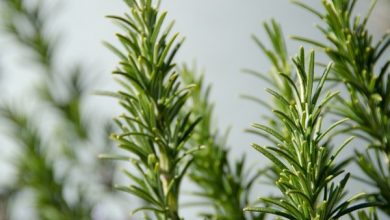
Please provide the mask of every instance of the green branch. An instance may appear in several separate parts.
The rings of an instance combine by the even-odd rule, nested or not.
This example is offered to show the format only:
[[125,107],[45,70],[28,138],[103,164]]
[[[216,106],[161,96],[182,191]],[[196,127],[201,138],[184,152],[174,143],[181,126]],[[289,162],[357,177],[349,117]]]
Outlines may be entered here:
[[118,187],[144,200],[146,204],[133,212],[144,211],[153,212],[157,219],[179,220],[179,199],[181,182],[189,166],[192,162],[191,155],[194,149],[188,145],[188,141],[200,118],[193,118],[192,113],[183,108],[187,102],[192,86],[182,87],[179,81],[179,76],[175,71],[175,64],[173,60],[182,42],[177,42],[178,34],[170,34],[172,25],[164,26],[166,12],[159,12],[159,3],[151,0],[130,0],[125,2],[130,6],[130,13],[123,17],[109,16],[113,20],[119,22],[120,26],[125,30],[124,34],[116,34],[125,52],[117,49],[113,50],[121,59],[118,69],[112,73],[119,77],[124,90],[118,92],[119,103],[126,110],[122,117],[115,120],[122,132],[111,137],[117,141],[120,148],[126,150],[133,165],[137,171],[137,175],[132,171],[126,172],[132,181],[130,186]]
[[[16,169],[20,177],[34,179],[36,182],[27,181],[21,186],[15,186],[14,191],[19,191],[24,187],[33,189],[38,195],[45,194],[46,198],[37,197],[37,202],[40,206],[49,208],[37,208],[38,216],[45,216],[49,213],[58,213],[54,216],[42,218],[40,219],[90,219],[92,210],[97,201],[92,201],[85,188],[84,183],[74,182],[72,178],[68,178],[66,174],[59,179],[54,164],[59,160],[68,162],[71,166],[65,173],[81,168],[81,162],[78,156],[81,148],[80,144],[89,142],[98,139],[94,129],[90,128],[91,122],[82,114],[84,104],[91,85],[86,83],[87,78],[80,65],[70,70],[61,66],[61,70],[65,69],[66,76],[61,73],[55,63],[55,59],[58,54],[58,45],[47,32],[50,25],[49,11],[43,2],[38,2],[30,5],[26,0],[8,0],[1,2],[2,24],[5,33],[29,55],[23,58],[38,66],[37,72],[42,75],[42,79],[32,92],[23,91],[27,94],[38,96],[39,106],[45,106],[44,112],[58,116],[55,120],[55,128],[50,131],[49,135],[38,132],[33,133],[34,139],[25,139],[19,140],[18,136],[13,137],[14,141],[20,143],[23,152],[18,161]],[[95,164],[86,169],[96,171],[98,182],[107,192],[111,186],[114,167],[109,164],[104,164],[104,168],[99,164]],[[78,199],[72,206],[64,197],[63,188],[75,187],[76,183],[78,188],[74,189]],[[19,112],[20,107],[14,109],[4,106],[2,108],[18,112],[13,113],[23,116],[30,126],[37,130],[40,122],[32,120],[32,116]],[[22,145],[29,145],[28,141],[33,141],[29,144],[36,147],[35,154],[35,159],[31,161],[28,156],[31,152]],[[8,114],[3,114],[2,117],[18,125],[10,116],[12,112]],[[112,145],[104,143],[103,137],[98,145],[104,149]],[[51,149],[60,149],[59,154],[49,156],[48,151],[54,152]],[[29,127],[20,126],[20,132],[29,132]],[[35,139],[45,140],[46,141],[36,146]],[[97,132],[104,132],[104,124],[100,123],[102,129]],[[34,169],[35,163],[43,169]],[[52,188],[44,188],[51,185],[55,186]],[[88,149],[91,154],[95,154],[92,150]],[[42,109],[34,109],[34,111],[42,111]],[[47,197],[48,192],[53,194]],[[26,163],[32,163],[29,165],[22,165]]]
[[[356,0],[348,0],[344,1],[323,1],[323,6],[326,11],[322,14],[324,25],[319,27],[320,30],[328,40],[328,44],[320,44],[313,40],[300,37],[295,38],[313,44],[323,49],[334,64],[332,71],[334,78],[345,85],[349,93],[349,98],[346,99],[340,98],[336,113],[344,117],[348,117],[353,121],[347,129],[354,132],[360,131],[363,140],[368,141],[366,153],[357,153],[357,163],[367,176],[376,184],[378,201],[386,204],[380,208],[390,216],[390,123],[390,75],[388,69],[390,62],[385,56],[390,44],[390,33],[385,33],[378,42],[373,43],[373,36],[367,31],[367,22],[371,13],[375,6],[376,1],[371,1],[370,7],[366,16],[362,17],[358,16],[354,18],[352,15]],[[380,66],[380,59],[384,59],[384,64]],[[370,158],[376,154],[374,161]]]
[[190,110],[197,115],[202,115],[202,120],[195,130],[191,142],[195,145],[204,147],[204,149],[194,154],[195,158],[189,176],[192,181],[199,186],[199,192],[192,193],[204,199],[206,205],[211,204],[213,208],[213,212],[202,212],[202,216],[208,219],[221,219],[228,220],[251,219],[264,219],[264,215],[257,215],[253,214],[245,216],[242,210],[248,202],[253,185],[260,175],[260,171],[256,172],[252,172],[248,169],[245,156],[233,163],[229,161],[229,156],[230,152],[226,145],[226,137],[221,137],[217,130],[212,125],[214,121],[213,114],[213,106],[210,102],[209,97],[211,86],[206,87],[204,82],[203,77],[196,77],[196,70],[190,70],[187,66],[183,66],[180,71],[183,77],[185,84],[189,85],[194,84],[198,85],[193,90],[191,94],[191,101]]
[[15,189],[33,189],[35,194],[35,207],[38,212],[38,217],[43,220],[60,219],[58,220],[88,219],[90,210],[88,210],[82,197],[75,206],[70,206],[65,200],[63,196],[64,192],[64,179],[56,180],[52,162],[46,158],[45,147],[38,131],[34,124],[29,118],[10,107],[2,106],[0,111],[2,118],[9,127],[8,134],[22,149],[22,153],[17,159],[16,163],[18,171],[17,183],[14,185]]
[[[344,202],[346,184],[349,178],[349,174],[345,175],[336,186],[334,179],[342,174],[344,162],[336,164],[335,160],[340,150],[332,151],[329,145],[331,135],[330,131],[334,130],[332,125],[326,132],[321,132],[322,117],[329,101],[333,96],[328,93],[321,101],[320,98],[330,67],[326,68],[318,84],[314,83],[315,74],[314,65],[314,52],[310,53],[309,63],[305,63],[305,54],[302,47],[300,54],[293,59],[296,70],[297,82],[289,75],[289,88],[297,87],[297,90],[293,89],[294,102],[283,101],[279,103],[282,107],[274,111],[276,119],[281,126],[276,129],[261,125],[254,127],[275,138],[278,142],[276,146],[269,147],[253,144],[253,147],[270,160],[278,170],[276,184],[282,194],[281,198],[277,200],[270,198],[261,199],[270,207],[250,207],[245,210],[252,211],[272,214],[290,219],[336,219],[357,209],[375,205],[370,203],[362,203],[365,205],[350,206],[365,195],[354,197]],[[277,97],[284,97],[276,91],[271,94]],[[290,109],[290,111],[283,112],[283,109]],[[341,149],[346,145],[342,144]]]

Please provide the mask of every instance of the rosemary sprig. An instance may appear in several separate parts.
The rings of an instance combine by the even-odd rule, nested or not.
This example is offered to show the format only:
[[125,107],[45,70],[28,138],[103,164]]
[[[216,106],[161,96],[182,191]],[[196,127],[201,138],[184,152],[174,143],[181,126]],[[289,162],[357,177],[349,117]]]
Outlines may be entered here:
[[[282,30],[280,26],[273,18],[270,22],[264,22],[263,26],[269,41],[271,43],[271,47],[267,47],[259,38],[254,35],[252,37],[256,44],[266,56],[271,63],[271,67],[267,74],[261,73],[254,70],[244,70],[244,72],[252,75],[258,78],[262,81],[267,83],[272,87],[267,90],[273,94],[275,90],[280,94],[289,102],[293,102],[294,100],[293,91],[294,87],[289,86],[289,77],[293,78],[292,73],[292,66],[288,56],[288,52],[286,46],[286,44]],[[280,109],[284,112],[291,111],[285,104],[281,103],[281,100],[273,96],[272,102],[269,103],[255,97],[246,94],[244,97],[254,101],[264,107],[269,111],[276,109]],[[278,120],[274,120],[276,118],[268,115],[263,117],[268,120],[268,124],[274,129],[280,129],[282,126]],[[249,132],[257,135],[264,136],[268,140],[275,142],[269,135],[259,132],[258,129],[251,128],[246,130]],[[287,135],[289,134],[285,129],[282,134]]]
[[[276,117],[283,127],[276,130],[260,124],[253,124],[254,127],[274,138],[277,143],[275,146],[261,146],[253,143],[253,147],[270,160],[279,169],[278,178],[276,184],[282,194],[282,199],[277,199],[264,197],[260,199],[271,207],[247,207],[245,211],[251,211],[267,213],[290,219],[335,219],[361,208],[375,205],[375,203],[363,202],[356,205],[352,205],[367,195],[360,194],[344,201],[345,190],[350,174],[346,174],[336,186],[335,178],[341,175],[346,161],[339,163],[334,161],[340,152],[353,138],[348,139],[335,150],[330,147],[331,135],[335,127],[346,120],[338,121],[322,132],[322,118],[330,100],[335,97],[337,93],[329,93],[321,100],[323,87],[332,65],[326,68],[318,84],[314,84],[314,52],[311,52],[307,68],[306,69],[305,54],[302,47],[299,54],[292,60],[296,69],[298,83],[290,76],[286,76],[293,92],[294,102],[290,102],[277,92],[270,92],[289,111],[285,112],[280,109],[273,110]],[[287,129],[288,136],[284,134],[281,129]]]
[[352,220],[378,220],[380,219],[377,213],[375,208],[373,206],[368,212],[364,211],[361,211],[357,212],[357,217],[355,217],[351,215],[349,215],[351,219]]
[[[281,95],[290,103],[294,102],[293,88],[289,84],[289,77],[293,78],[291,61],[288,57],[288,53],[284,36],[281,26],[273,19],[269,22],[264,22],[263,27],[267,36],[271,46],[267,47],[265,43],[258,38],[257,36],[253,35],[252,38],[271,64],[271,67],[266,74],[253,70],[245,69],[244,73],[250,74],[271,86],[272,87],[266,90],[274,94],[276,90]],[[261,99],[248,95],[243,96],[243,97],[261,105],[260,106],[270,112],[274,109],[281,109],[283,113],[291,110],[276,96],[273,96],[271,102],[266,102]],[[263,181],[269,185],[274,187],[274,183],[278,180],[281,171],[279,167],[273,164],[272,164],[264,168],[265,171]],[[262,113],[262,117],[266,120],[269,127],[280,132],[284,136],[289,136],[290,134],[287,129],[283,129],[282,121],[278,120],[276,116],[272,115],[267,115],[268,111],[266,114]],[[247,132],[264,138],[274,144],[278,144],[278,141],[273,137],[267,133],[259,131],[259,129],[253,127],[246,130]],[[274,200],[280,198],[274,196]],[[269,204],[263,203],[264,205],[269,206]]]
[[[39,219],[85,219],[90,213],[91,209],[82,197],[74,206],[69,205],[64,198],[64,179],[59,180],[55,178],[54,162],[47,157],[48,148],[43,141],[41,135],[37,130],[37,126],[30,116],[23,113],[18,113],[19,110],[6,106],[2,106],[1,116],[10,124],[12,139],[16,141],[21,148],[23,153],[17,158],[16,168],[18,175],[18,184],[14,185],[11,191],[15,193],[24,188],[33,189],[36,197],[36,208]],[[34,8],[27,8],[25,1],[13,0],[3,2],[3,24],[7,33],[21,45],[26,48],[32,53],[31,57],[39,65],[45,68],[45,73],[49,73],[52,66],[51,42],[44,34],[45,22],[43,18],[43,13],[42,6],[38,5]],[[32,33],[24,33],[20,27],[20,20],[24,20],[31,29]]]
[[[37,131],[40,123],[31,116],[21,110],[21,105],[10,108],[6,105],[2,107],[8,111],[3,111],[3,118],[16,126],[20,126],[20,132],[30,132],[34,139],[19,140],[15,134],[14,140],[20,144],[23,154],[15,160],[20,161],[16,167],[17,172],[20,177],[33,179],[37,182],[25,181],[23,185],[17,185],[10,191],[19,192],[24,187],[33,189],[37,195],[52,193],[52,196],[48,196],[43,200],[37,197],[37,213],[41,219],[90,219],[92,210],[97,203],[96,196],[87,193],[84,180],[75,180],[70,174],[75,170],[83,172],[87,170],[91,173],[99,173],[94,177],[95,183],[108,191],[113,177],[100,172],[108,170],[108,173],[114,173],[114,167],[106,163],[104,169],[97,169],[102,165],[96,163],[90,167],[86,166],[79,157],[80,151],[85,149],[80,147],[88,142],[92,143],[102,141],[95,146],[97,152],[97,145],[104,149],[112,145],[104,143],[104,139],[96,134],[104,130],[104,123],[99,124],[103,128],[95,133],[96,129],[92,129],[89,119],[83,113],[83,106],[90,91],[90,85],[86,83],[88,79],[79,64],[72,70],[67,70],[66,75],[59,71],[67,68],[57,66],[55,60],[58,53],[58,45],[47,32],[50,24],[49,11],[46,4],[40,1],[32,4],[24,0],[8,0],[1,2],[2,20],[3,29],[10,38],[29,54],[28,59],[32,65],[39,67],[38,71],[43,78],[33,92],[27,91],[32,96],[38,96],[39,106],[47,113],[55,115],[55,128],[45,135]],[[28,141],[34,141],[35,139],[39,140],[39,146],[35,143],[29,143],[35,148],[36,160],[33,160],[43,169],[36,169],[32,166],[22,165],[28,163],[28,148],[24,147],[29,145]],[[73,190],[79,199],[75,203],[64,200],[64,188]],[[67,162],[69,166],[63,176],[59,175],[54,168],[59,160]],[[21,116],[30,127],[24,127],[14,120]],[[91,157],[96,158],[94,150],[88,149]],[[56,213],[55,217],[41,217],[48,216],[47,212]],[[53,154],[53,149],[60,149],[59,153]],[[53,188],[43,188],[50,185],[57,186]],[[47,206],[51,209],[40,209]],[[42,111],[42,109],[36,109],[33,111]],[[106,195],[102,192],[101,196]]]
[[130,193],[144,200],[146,204],[133,212],[148,211],[154,215],[156,219],[165,219],[176,220],[180,219],[179,208],[179,198],[181,182],[189,167],[192,162],[191,153],[199,149],[199,145],[191,148],[187,143],[200,118],[192,119],[192,113],[184,108],[193,85],[182,87],[179,81],[179,74],[175,72],[174,58],[182,42],[177,43],[178,34],[170,34],[173,24],[164,25],[166,13],[159,10],[160,1],[146,0],[127,0],[126,2],[130,9],[130,13],[122,17],[114,16],[108,17],[118,22],[124,30],[124,34],[116,34],[124,49],[123,52],[109,45],[121,59],[119,67],[112,73],[121,79],[117,79],[123,89],[112,95],[118,98],[120,104],[126,112],[115,120],[122,132],[111,136],[117,142],[119,147],[127,151],[128,155],[124,156],[101,156],[116,159],[130,161],[137,173],[132,170],[125,170],[125,174],[132,180],[131,186],[120,186],[116,188]]
[[[324,13],[314,13],[324,21],[324,26],[318,26],[319,30],[327,37],[329,43],[322,43],[302,37],[293,37],[296,39],[313,44],[322,49],[334,63],[332,70],[333,79],[345,85],[349,93],[349,98],[339,98],[339,105],[334,113],[349,118],[354,122],[347,125],[345,130],[367,142],[365,149],[360,149],[356,152],[358,165],[370,180],[371,184],[377,188],[376,199],[384,204],[380,209],[390,216],[390,92],[390,75],[388,69],[390,61],[386,56],[390,43],[390,32],[385,33],[380,40],[374,43],[373,36],[367,31],[367,22],[376,2],[372,1],[367,15],[363,17],[352,15],[356,0],[347,0],[343,1],[323,1]],[[299,5],[305,5],[298,1]],[[383,61],[383,65],[379,64]]]
[[44,220],[49,220],[53,219],[66,220],[80,219],[84,220],[89,219],[90,208],[81,196],[75,204],[70,205],[64,198],[64,179],[59,179],[55,177],[55,172],[53,168],[53,162],[46,157],[46,147],[34,123],[30,118],[14,109],[12,107],[2,106],[0,110],[2,118],[9,129],[7,134],[23,149],[15,162],[18,172],[17,182],[13,186],[14,193],[21,189],[32,189],[35,194],[35,207],[38,212],[38,218]]
[[186,85],[196,84],[197,85],[193,90],[191,94],[191,99],[190,111],[197,115],[202,115],[202,120],[195,130],[191,142],[193,145],[204,146],[204,149],[194,154],[195,158],[189,174],[190,179],[199,186],[199,191],[194,193],[204,199],[204,205],[213,207],[213,212],[202,211],[202,216],[208,219],[234,220],[247,219],[265,219],[265,215],[256,215],[255,213],[245,216],[243,209],[249,201],[249,196],[252,190],[254,184],[260,175],[262,171],[254,172],[249,169],[247,163],[245,155],[239,160],[232,162],[229,160],[230,151],[226,146],[226,137],[221,137],[217,130],[213,126],[213,104],[210,103],[209,97],[211,86],[205,86],[203,75],[199,77],[196,76],[196,70],[189,69],[187,66],[183,66],[180,71]]

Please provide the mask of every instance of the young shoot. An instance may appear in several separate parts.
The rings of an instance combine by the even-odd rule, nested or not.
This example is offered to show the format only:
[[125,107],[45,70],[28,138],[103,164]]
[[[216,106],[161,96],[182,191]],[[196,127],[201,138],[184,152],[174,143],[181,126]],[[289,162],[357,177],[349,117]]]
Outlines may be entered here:
[[[282,126],[276,130],[266,125],[254,124],[253,127],[270,136],[278,143],[274,146],[261,146],[253,143],[254,148],[268,158],[279,171],[276,184],[282,194],[281,198],[262,197],[260,200],[269,206],[265,207],[246,207],[245,211],[250,211],[267,213],[290,219],[310,220],[314,219],[319,220],[337,219],[358,209],[373,205],[365,202],[355,205],[357,201],[365,197],[363,193],[346,200],[344,199],[346,191],[345,190],[350,174],[345,174],[337,184],[336,178],[342,175],[346,161],[339,162],[335,160],[340,152],[353,138],[348,139],[335,150],[330,147],[331,135],[339,124],[343,123],[345,119],[340,120],[323,131],[322,126],[323,117],[330,100],[336,96],[337,92],[328,93],[324,96],[322,92],[327,77],[332,65],[328,65],[318,83],[314,83],[315,69],[314,51],[310,53],[309,60],[306,64],[304,51],[302,47],[299,54],[292,60],[296,70],[297,82],[290,76],[286,76],[288,80],[288,85],[293,92],[294,101],[289,101],[276,91],[270,91],[271,95],[278,99],[283,108],[272,110],[276,117]],[[290,111],[281,111],[286,108]],[[288,132],[282,132],[284,128]]]
[[129,177],[132,181],[130,185],[118,186],[118,189],[132,194],[145,201],[144,205],[133,212],[145,211],[154,215],[155,219],[174,220],[180,219],[179,206],[180,187],[184,176],[193,160],[191,156],[194,151],[198,150],[200,146],[189,146],[188,141],[196,125],[200,121],[199,117],[193,117],[191,112],[184,109],[193,85],[183,87],[180,82],[179,75],[175,70],[174,58],[182,42],[178,40],[178,34],[171,34],[172,23],[165,25],[166,12],[161,12],[159,8],[159,1],[147,0],[126,0],[131,11],[122,17],[114,16],[108,16],[119,24],[124,31],[117,36],[123,48],[123,51],[108,45],[121,59],[119,66],[113,73],[118,79],[122,89],[112,95],[118,98],[125,112],[115,120],[122,131],[111,136],[127,154],[123,156],[107,157],[127,161],[132,164],[133,169],[124,171],[125,175]]

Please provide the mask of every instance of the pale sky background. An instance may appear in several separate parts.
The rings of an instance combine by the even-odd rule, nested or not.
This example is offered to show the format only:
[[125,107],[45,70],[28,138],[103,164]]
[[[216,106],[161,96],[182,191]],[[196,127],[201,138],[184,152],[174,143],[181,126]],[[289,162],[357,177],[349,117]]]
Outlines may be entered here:
[[[239,158],[242,153],[247,153],[250,163],[264,164],[267,160],[249,146],[251,142],[261,143],[261,139],[256,138],[244,133],[244,129],[249,127],[252,122],[264,122],[260,116],[264,110],[255,105],[239,98],[239,94],[249,94],[269,99],[264,90],[266,85],[260,81],[241,73],[241,69],[250,68],[263,72],[268,71],[269,65],[264,56],[250,38],[251,34],[255,34],[267,44],[266,37],[262,27],[262,22],[274,18],[281,23],[285,35],[294,35],[299,34],[318,39],[322,37],[313,25],[317,22],[314,16],[292,4],[287,0],[174,0],[165,0],[162,5],[163,9],[168,11],[168,18],[177,20],[174,30],[180,32],[186,39],[185,43],[177,57],[179,63],[184,62],[191,64],[196,61],[197,66],[205,71],[205,78],[213,87],[211,97],[215,104],[216,126],[223,130],[232,125],[228,143],[232,148],[232,159]],[[100,79],[101,85],[97,88],[112,90],[115,86],[110,73],[115,67],[118,59],[102,45],[102,41],[107,41],[115,44],[116,40],[113,34],[120,29],[103,16],[108,15],[121,15],[128,10],[121,0],[73,0],[61,1],[57,0],[60,4],[59,12],[53,22],[53,32],[61,35],[61,57],[60,62],[66,66],[80,60],[87,65],[89,70],[93,76]],[[380,11],[389,1],[380,0],[369,27],[375,32],[382,33],[389,28],[388,18],[385,10]],[[112,117],[122,112],[115,101],[100,97],[93,97],[90,104],[102,114]],[[21,81],[17,88],[12,84],[6,85],[6,90],[17,92],[24,85],[28,86],[29,80],[15,73],[9,81],[16,80]],[[300,44],[288,39],[288,48],[291,56],[295,54]],[[359,14],[365,14],[368,1],[361,0],[362,4],[355,10]],[[192,211],[183,211],[186,219],[197,219]],[[266,192],[260,184],[256,192],[256,196]],[[319,8],[321,1],[305,1],[311,3],[315,8]],[[11,59],[4,54],[0,54],[4,63]],[[359,191],[364,189],[362,185],[356,184],[354,188]]]

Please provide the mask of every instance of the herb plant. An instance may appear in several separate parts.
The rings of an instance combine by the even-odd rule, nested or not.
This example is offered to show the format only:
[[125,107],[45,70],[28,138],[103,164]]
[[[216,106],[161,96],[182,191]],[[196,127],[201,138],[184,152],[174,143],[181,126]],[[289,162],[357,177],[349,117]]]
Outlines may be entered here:
[[[56,180],[55,173],[52,162],[48,161],[46,154],[44,152],[44,142],[39,135],[38,130],[30,119],[26,116],[9,107],[2,107],[1,112],[3,117],[7,119],[7,124],[10,129],[9,134],[13,139],[17,140],[19,146],[22,147],[22,153],[19,157],[16,166],[19,173],[16,185],[17,189],[11,189],[16,193],[18,189],[29,188],[34,190],[36,208],[38,211],[38,218],[43,220],[56,219],[62,220],[81,219],[88,219],[90,209],[85,201],[81,200],[72,206],[67,202],[63,196],[64,190],[64,179]],[[7,214],[6,218],[9,218]]]
[[234,220],[245,219],[265,219],[265,214],[257,215],[253,213],[245,217],[243,209],[249,201],[249,196],[255,182],[263,171],[253,172],[247,168],[247,164],[245,156],[233,163],[229,159],[229,150],[226,146],[226,136],[220,137],[217,130],[212,126],[213,121],[213,105],[210,104],[209,97],[211,86],[205,87],[203,76],[196,78],[196,70],[192,70],[185,66],[179,70],[183,76],[184,82],[188,85],[194,84],[198,85],[191,91],[191,111],[198,115],[202,115],[202,119],[196,128],[192,137],[192,145],[204,146],[204,149],[194,154],[195,158],[190,170],[189,176],[192,181],[199,186],[199,191],[194,193],[204,199],[204,206],[213,206],[213,212],[208,213],[204,212],[200,214],[208,219]]
[[[17,160],[16,169],[18,173],[18,179],[14,189],[10,191],[14,193],[21,189],[29,188],[33,189],[36,197],[36,209],[39,210],[37,214],[40,219],[71,219],[78,218],[83,219],[84,213],[82,207],[86,205],[82,203],[76,205],[74,210],[66,201],[63,196],[64,186],[61,181],[56,180],[53,166],[53,162],[49,161],[47,157],[47,150],[42,139],[37,127],[34,123],[32,118],[25,113],[21,113],[13,107],[6,106],[2,106],[2,116],[6,121],[9,128],[12,128],[9,132],[12,137],[22,149],[22,153]],[[32,10],[27,9],[24,1],[5,1],[2,6],[7,13],[3,16],[4,26],[10,35],[21,44],[32,52],[33,56],[37,63],[45,68],[45,74],[51,74],[51,65],[52,63],[49,45],[52,43],[43,35],[44,23],[42,19],[42,12],[39,6]],[[30,24],[34,32],[30,35],[22,33],[15,20],[22,18],[31,22]]]
[[336,219],[357,209],[370,206],[370,202],[353,206],[349,206],[365,195],[358,195],[344,202],[345,188],[350,174],[346,174],[336,186],[334,179],[343,173],[343,162],[338,164],[335,160],[341,151],[353,138],[349,138],[333,152],[329,145],[331,141],[330,137],[335,127],[342,123],[344,119],[335,123],[322,132],[322,121],[324,110],[331,99],[336,96],[337,92],[329,93],[321,100],[322,90],[331,66],[326,68],[318,84],[314,85],[314,52],[311,52],[307,69],[306,67],[304,50],[301,49],[300,54],[293,59],[299,84],[289,76],[281,73],[286,79],[294,93],[294,102],[290,102],[277,92],[272,90],[268,91],[283,104],[285,108],[289,108],[289,112],[282,112],[279,108],[272,111],[287,131],[284,137],[280,132],[266,126],[255,123],[254,127],[268,133],[274,142],[279,143],[275,146],[265,147],[253,144],[254,148],[271,160],[278,170],[279,179],[276,183],[283,195],[281,199],[267,198],[261,199],[272,206],[264,208],[250,207],[246,208],[247,211],[256,211],[269,213],[290,219]]
[[[80,159],[80,152],[87,149],[93,158],[96,151],[86,148],[77,148],[97,139],[100,150],[108,149],[111,145],[105,138],[98,138],[88,118],[83,114],[85,101],[91,88],[87,83],[81,65],[71,69],[67,69],[65,74],[58,70],[55,60],[58,54],[58,44],[46,33],[50,25],[47,19],[49,12],[43,2],[31,4],[23,0],[8,0],[1,2],[2,20],[2,27],[11,41],[15,42],[28,55],[22,58],[38,69],[41,74],[41,79],[32,92],[26,89],[25,93],[30,93],[32,98],[37,100],[40,107],[10,104],[6,101],[1,104],[1,115],[3,122],[7,127],[7,134],[20,148],[20,154],[13,158],[16,162],[14,167],[17,174],[16,182],[5,191],[5,211],[7,212],[12,201],[21,191],[30,190],[34,193],[35,208],[38,219],[91,219],[93,210],[98,201],[86,192],[87,187],[83,181],[73,178],[75,172],[97,172],[93,179],[102,190],[101,200],[106,192],[110,194],[110,190],[114,168],[113,164],[103,164],[97,160],[90,168]],[[49,131],[42,130],[40,120],[31,114],[38,115],[37,112],[55,116],[54,128]],[[67,199],[65,194],[70,191],[76,195],[74,202]],[[100,124],[99,132],[105,133],[107,127],[104,122]],[[63,174],[58,170],[59,163],[66,166]],[[10,218],[10,213],[6,213],[4,218]],[[65,69],[62,65],[61,69]]]
[[[272,94],[272,90],[276,91],[284,97],[287,101],[292,102],[294,101],[292,87],[288,85],[288,80],[283,76],[286,75],[291,77],[292,73],[291,63],[288,57],[288,52],[286,46],[286,44],[282,30],[279,24],[275,20],[271,20],[271,22],[265,22],[263,26],[269,40],[272,46],[269,49],[259,38],[254,35],[252,37],[256,44],[266,56],[272,65],[267,75],[254,70],[246,69],[243,71],[265,82],[271,86],[269,90]],[[271,111],[276,108],[285,112],[289,111],[289,107],[284,105],[279,101],[281,100],[274,97],[271,103],[266,102],[263,100],[250,95],[244,95],[243,98],[253,101],[269,111]],[[274,129],[280,129],[281,125],[279,120],[275,120],[275,118],[271,116],[264,116],[270,126]],[[252,128],[247,130],[248,132],[265,137],[267,140],[272,141],[272,138],[266,133],[261,132],[257,129]],[[287,135],[285,130],[280,131]]]
[[[188,100],[193,84],[183,87],[179,80],[180,75],[175,71],[175,64],[173,60],[182,42],[177,43],[178,34],[171,35],[172,23],[165,27],[164,22],[167,13],[159,11],[159,2],[148,0],[127,0],[127,4],[132,12],[122,17],[108,16],[118,22],[124,30],[124,34],[116,34],[125,51],[123,52],[111,47],[121,58],[120,66],[112,73],[120,77],[119,81],[123,89],[112,95],[118,98],[121,105],[126,111],[116,121],[122,132],[111,136],[118,143],[119,147],[127,151],[131,155],[121,156],[116,156],[112,158],[131,161],[138,174],[128,170],[124,173],[134,182],[129,186],[120,186],[116,188],[130,193],[144,200],[147,204],[133,211],[150,210],[157,219],[165,219],[176,220],[180,219],[179,210],[179,198],[181,182],[193,160],[191,156],[193,152],[199,150],[201,146],[188,146],[188,141],[196,125],[200,121],[200,117],[194,115],[184,107]],[[111,157],[106,155],[101,157]]]
[[357,1],[353,0],[346,1],[323,1],[324,12],[320,12],[298,1],[296,3],[307,9],[324,21],[324,25],[318,27],[328,40],[328,44],[303,37],[294,37],[294,38],[311,44],[321,49],[334,63],[331,80],[344,84],[350,97],[339,97],[335,114],[351,119],[351,123],[345,124],[345,132],[352,134],[366,143],[364,148],[360,146],[356,152],[356,162],[368,178],[359,178],[364,182],[376,188],[374,195],[374,200],[381,202],[380,209],[390,217],[390,125],[389,121],[390,113],[390,76],[388,68],[390,64],[387,54],[390,43],[390,32],[385,33],[380,40],[374,43],[374,38],[367,29],[367,21],[377,1],[372,1],[367,15],[362,18],[359,16],[353,17],[352,13]]
[[[57,43],[47,33],[49,19],[41,1],[29,6],[26,0],[6,0],[1,2],[3,28],[13,41],[30,53],[30,60],[42,73],[42,79],[34,91],[40,105],[56,117],[55,128],[47,134],[40,127],[39,120],[31,114],[44,109],[38,106],[30,112],[17,105],[1,103],[0,114],[9,136],[21,149],[14,165],[18,175],[15,184],[8,189],[0,191],[0,212],[10,204],[12,199],[23,189],[33,190],[37,219],[95,219],[93,213],[103,196],[94,197],[88,189],[93,180],[99,185],[102,194],[111,193],[111,187],[129,193],[143,201],[131,214],[143,213],[143,219],[174,220],[183,219],[181,198],[185,177],[198,187],[194,190],[188,190],[201,204],[200,217],[205,219],[232,220],[262,220],[268,218],[300,220],[330,220],[348,217],[352,219],[369,220],[379,219],[376,207],[390,217],[390,86],[388,69],[390,61],[385,57],[390,41],[388,32],[376,44],[366,28],[369,15],[361,19],[352,15],[356,0],[323,0],[324,13],[297,0],[293,2],[319,17],[325,24],[319,28],[329,42],[325,43],[299,36],[292,37],[321,49],[332,62],[328,65],[316,64],[314,50],[307,55],[302,47],[293,59],[289,59],[285,41],[280,25],[274,20],[263,25],[270,43],[270,47],[254,36],[254,41],[272,64],[267,76],[252,70],[244,71],[266,82],[272,87],[266,90],[272,97],[271,103],[251,95],[242,96],[261,105],[274,114],[265,117],[265,123],[253,125],[247,132],[262,136],[264,143],[251,145],[272,163],[259,169],[248,166],[245,155],[237,160],[230,160],[231,154],[226,138],[214,124],[213,105],[209,99],[210,87],[205,85],[203,77],[185,65],[178,67],[175,58],[183,42],[177,33],[172,32],[174,22],[166,23],[167,12],[160,11],[160,0],[124,0],[130,12],[120,16],[107,16],[122,29],[116,36],[121,47],[105,44],[121,60],[113,74],[121,88],[117,91],[100,93],[116,98],[122,107],[123,114],[114,119],[116,129],[110,129],[110,121],[98,124],[98,136],[90,126],[97,124],[84,114],[84,103],[91,87],[80,64],[63,74],[56,65]],[[113,153],[101,154],[100,158],[124,161],[127,166],[123,172],[130,182],[112,187],[115,165],[98,160],[86,169],[80,157],[81,149]],[[251,196],[260,177],[275,185],[281,195],[263,195],[252,204]],[[351,197],[347,193],[351,175],[375,188],[374,194],[359,193]],[[355,137],[366,143],[353,154],[343,158],[339,156]],[[358,165],[368,178],[356,177],[347,166],[355,157]],[[112,130],[111,136],[123,153],[118,155],[101,135]],[[96,177],[86,180],[71,179],[72,172],[81,170],[86,173],[96,173]],[[341,94],[328,85],[335,82],[346,87],[348,94]],[[65,172],[61,173],[56,169],[58,161],[67,161]],[[66,198],[66,191],[70,187],[77,198],[72,201]],[[340,144],[335,137],[340,134],[353,135]],[[326,126],[332,113],[341,120]],[[91,143],[98,146],[91,150],[87,147]],[[60,149],[60,153],[52,154],[54,149]],[[373,0],[368,15],[375,5]]]

